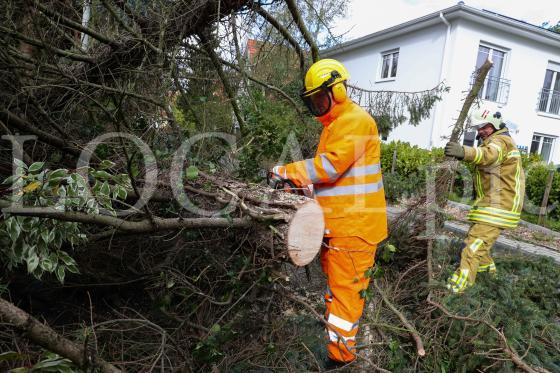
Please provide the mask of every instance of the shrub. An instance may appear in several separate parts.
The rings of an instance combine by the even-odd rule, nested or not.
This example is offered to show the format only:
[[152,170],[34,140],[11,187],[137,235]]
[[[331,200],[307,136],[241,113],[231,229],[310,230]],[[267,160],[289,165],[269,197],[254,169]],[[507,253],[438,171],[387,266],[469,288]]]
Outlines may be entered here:
[[[540,163],[536,163],[530,164],[526,170],[526,175],[527,179],[526,184],[526,194],[530,201],[537,206],[541,205],[544,195],[548,178],[549,172],[555,168],[542,162]],[[554,177],[552,187],[549,198],[548,206],[555,206],[549,213],[550,217],[557,220],[560,219],[560,208],[554,205],[560,204],[560,172],[556,171]]]
[[[426,180],[426,169],[428,165],[436,163],[443,159],[443,149],[434,149],[431,151],[410,145],[409,143],[397,141],[398,142],[383,143],[381,150],[381,162],[384,175],[384,183],[386,198],[392,202],[396,202],[404,197],[407,198],[416,194],[424,188]],[[395,173],[391,173],[392,169],[393,157],[395,150],[397,151],[397,159],[395,165]]]
[[[260,172],[269,168],[277,162],[287,163],[300,160],[299,156],[306,158],[312,156],[321,130],[321,125],[310,117],[306,117],[302,120],[289,104],[272,99],[263,94],[261,90],[256,90],[249,96],[243,99],[249,101],[243,106],[246,123],[246,133],[242,142],[239,156],[240,162],[239,175],[244,178],[256,179]],[[279,159],[287,150],[286,159]],[[297,154],[290,154],[295,150]],[[290,144],[287,139],[294,142]]]
[[410,176],[424,171],[427,165],[437,161],[443,159],[443,149],[439,149],[437,148],[431,151],[421,148],[417,146],[413,146],[406,142],[396,141],[398,142],[384,143],[382,145],[381,163],[384,173],[389,173],[392,168],[393,154],[396,149],[397,153],[397,158],[395,172],[403,176]]

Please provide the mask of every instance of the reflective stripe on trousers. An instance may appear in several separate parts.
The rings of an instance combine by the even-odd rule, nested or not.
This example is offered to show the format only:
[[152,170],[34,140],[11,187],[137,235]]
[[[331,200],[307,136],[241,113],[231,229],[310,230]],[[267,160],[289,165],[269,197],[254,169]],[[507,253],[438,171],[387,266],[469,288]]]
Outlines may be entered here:
[[322,268],[327,277],[328,286],[325,298],[333,301],[326,301],[326,312],[325,317],[328,323],[327,336],[329,341],[327,348],[329,357],[334,360],[342,362],[349,362],[355,359],[353,349],[359,328],[359,321],[362,315],[365,300],[360,297],[360,291],[367,288],[369,284],[369,278],[364,277],[365,272],[374,265],[376,247],[357,237],[337,237],[329,239],[328,246],[336,249],[323,248],[321,252],[321,262]]

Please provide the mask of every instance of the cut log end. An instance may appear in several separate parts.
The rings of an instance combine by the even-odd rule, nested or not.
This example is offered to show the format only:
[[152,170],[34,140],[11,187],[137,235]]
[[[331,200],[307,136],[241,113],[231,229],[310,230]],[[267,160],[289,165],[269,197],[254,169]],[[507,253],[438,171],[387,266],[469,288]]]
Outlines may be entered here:
[[310,200],[301,205],[291,219],[286,240],[286,245],[288,249],[288,255],[293,264],[297,266],[304,266],[310,263],[320,251],[324,234],[325,224],[323,212],[320,206],[316,201]]

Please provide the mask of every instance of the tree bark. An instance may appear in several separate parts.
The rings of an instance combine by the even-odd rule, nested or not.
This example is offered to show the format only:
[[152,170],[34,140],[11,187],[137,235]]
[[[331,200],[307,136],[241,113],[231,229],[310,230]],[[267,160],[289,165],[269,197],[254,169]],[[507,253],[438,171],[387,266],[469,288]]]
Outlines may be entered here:
[[[154,216],[135,220],[100,214],[90,214],[78,211],[63,211],[48,207],[30,207],[14,205],[7,201],[0,199],[0,208],[5,215],[37,217],[113,228],[120,232],[144,234],[148,233],[186,229],[216,228],[235,228],[254,229],[255,233],[252,238],[258,246],[269,243],[273,259],[284,261],[288,260],[296,266],[304,266],[313,260],[321,248],[325,225],[322,209],[315,200],[304,196],[253,184],[249,184],[233,180],[221,179],[201,173],[205,183],[212,183],[216,191],[210,192],[188,185],[184,186],[185,190],[198,195],[201,199],[214,200],[221,204],[229,205],[231,218],[206,217],[170,218]],[[160,191],[158,197],[154,202],[173,202],[170,192]],[[138,196],[134,191],[129,195]]]
[[68,359],[83,369],[91,366],[99,368],[102,372],[109,373],[122,372],[117,367],[95,356],[91,355],[81,347],[77,345],[73,342],[63,337],[47,325],[41,323],[35,318],[13,304],[1,298],[0,299],[0,319],[12,325],[24,333],[31,340],[44,348]]

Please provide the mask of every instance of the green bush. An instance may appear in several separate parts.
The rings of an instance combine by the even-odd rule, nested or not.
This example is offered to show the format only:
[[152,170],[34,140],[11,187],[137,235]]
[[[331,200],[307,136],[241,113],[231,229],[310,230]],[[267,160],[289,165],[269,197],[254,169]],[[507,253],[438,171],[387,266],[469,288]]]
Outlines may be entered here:
[[382,144],[381,153],[381,162],[384,173],[390,172],[392,168],[393,155],[395,150],[397,151],[397,158],[395,172],[403,176],[409,176],[417,174],[424,171],[427,165],[428,165],[443,159],[443,149],[437,148],[431,151],[421,148],[417,146],[413,146],[406,142],[396,141],[397,142],[385,143]]
[[[409,143],[397,141],[398,142],[382,143],[381,152],[381,162],[384,175],[384,183],[386,198],[391,202],[397,202],[401,199],[410,197],[418,193],[425,187],[426,179],[426,169],[428,165],[436,163],[443,159],[443,149],[434,149],[431,151],[410,145]],[[396,149],[397,156],[394,173],[392,173],[393,155]]]
[[[550,170],[554,170],[553,166],[551,166],[541,162],[542,163],[536,163],[530,164],[526,170],[526,175],[527,179],[526,186],[526,194],[530,201],[535,205],[540,207],[543,199]],[[560,203],[560,172],[556,171],[554,177],[552,187],[549,198],[548,206],[554,206]],[[549,212],[549,217],[556,220],[560,219],[560,207],[555,207]]]
[[315,120],[308,116],[301,118],[288,103],[272,99],[264,94],[261,90],[256,90],[242,100],[248,101],[243,105],[246,124],[245,135],[241,142],[239,156],[240,164],[239,175],[244,178],[256,180],[260,174],[262,178],[262,171],[267,170],[273,165],[279,162],[284,164],[314,155],[315,148],[322,126]]

